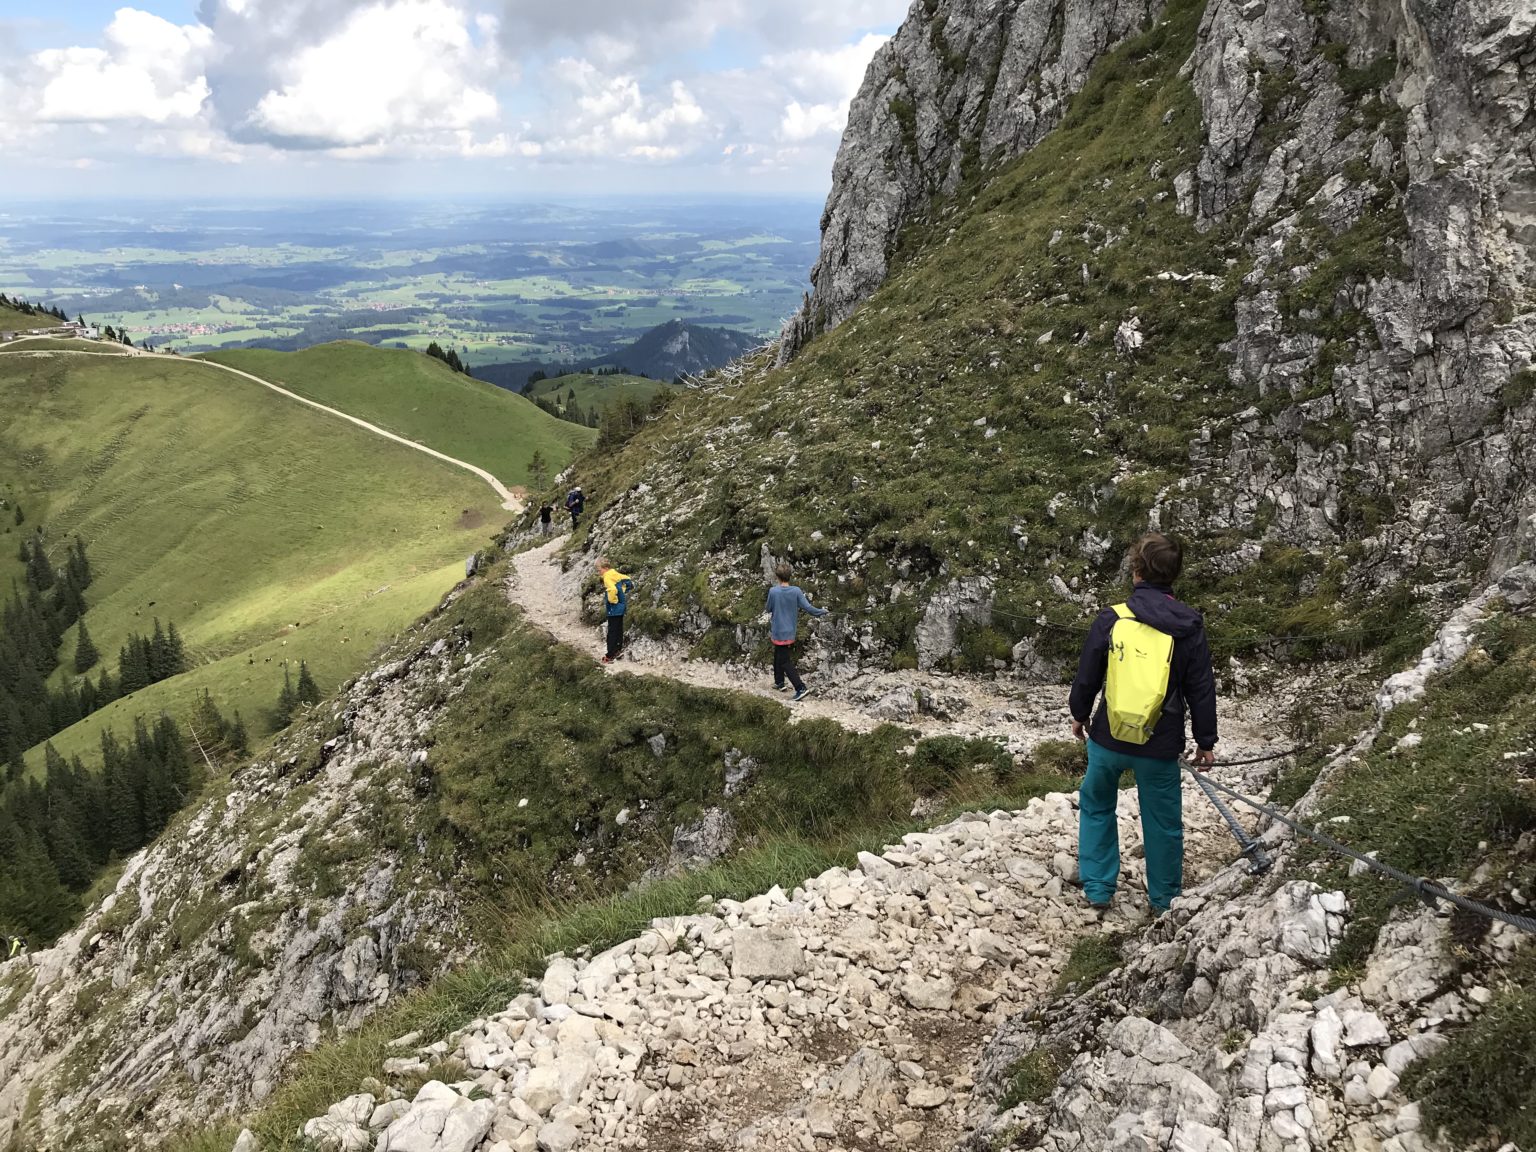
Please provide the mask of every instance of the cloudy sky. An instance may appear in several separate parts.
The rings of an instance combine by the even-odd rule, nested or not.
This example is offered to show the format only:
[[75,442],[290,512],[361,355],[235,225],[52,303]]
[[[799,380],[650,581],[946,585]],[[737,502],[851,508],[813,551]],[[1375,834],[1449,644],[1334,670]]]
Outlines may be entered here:
[[819,195],[825,191],[848,104],[871,56],[904,15],[908,0],[141,0],[134,6],[86,0],[51,5],[0,0],[0,199],[42,196],[536,195],[647,192]]

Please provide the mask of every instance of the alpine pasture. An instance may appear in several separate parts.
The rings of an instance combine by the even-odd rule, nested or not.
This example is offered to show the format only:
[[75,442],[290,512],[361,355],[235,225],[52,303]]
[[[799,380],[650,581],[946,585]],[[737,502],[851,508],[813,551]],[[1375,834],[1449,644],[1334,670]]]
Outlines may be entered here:
[[255,350],[214,352],[205,358],[260,376],[309,399],[343,411],[490,471],[510,488],[527,485],[528,468],[536,451],[556,473],[595,439],[595,432],[554,418],[523,397],[453,371],[439,361],[414,352],[386,349],[348,341],[328,343],[295,353]]
[[[504,515],[491,488],[455,467],[194,360],[154,357],[0,355],[0,403],[8,415],[0,432],[0,496],[24,508],[24,524],[6,516],[0,579],[17,572],[20,535],[43,527],[50,552],[58,555],[76,534],[85,540],[94,572],[85,623],[109,667],[130,632],[150,633],[155,619],[176,623],[187,646],[191,670],[116,702],[53,738],[59,751],[92,759],[103,727],[129,731],[135,716],[167,711],[184,718],[205,688],[227,715],[239,710],[255,738],[271,730],[268,713],[282,685],[285,662],[295,676],[303,659],[327,692],[360,669],[377,646],[438,602]],[[65,669],[71,668],[76,629],[60,645]],[[41,748],[32,749],[28,764],[41,763]]]

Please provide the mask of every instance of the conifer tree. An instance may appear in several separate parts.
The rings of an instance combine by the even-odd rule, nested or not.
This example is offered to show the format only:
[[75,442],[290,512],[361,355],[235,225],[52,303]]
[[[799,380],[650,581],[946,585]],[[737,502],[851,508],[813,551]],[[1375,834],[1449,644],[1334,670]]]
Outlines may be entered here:
[[179,675],[186,670],[185,652],[184,645],[174,622],[169,622],[166,640],[166,665],[168,669],[167,676]]
[[31,549],[27,569],[27,579],[30,585],[39,591],[45,591],[53,587],[55,580],[54,572],[47,558],[41,536],[34,543]]
[[22,506],[18,503],[15,508],[14,515],[14,521],[17,526],[22,525],[25,521],[25,515]]
[[82,674],[86,673],[98,663],[100,657],[99,652],[89,634],[85,621],[80,619],[74,661],[74,668],[77,673]]
[[227,739],[232,753],[237,756],[245,756],[249,750],[249,740],[246,726],[238,710],[236,710]]
[[72,583],[82,591],[92,583],[92,574],[84,543],[80,538],[76,537],[73,546],[70,550],[67,562],[67,572]]
[[310,705],[318,704],[321,699],[321,693],[307,666],[307,662],[302,661],[295,695],[296,702],[303,704]]
[[12,782],[18,780],[25,773],[26,767],[23,751],[23,746],[19,743],[13,743],[7,760],[6,771],[6,780]]
[[284,684],[279,694],[274,714],[275,727],[286,728],[291,723],[297,699],[288,668],[285,664],[284,671]]

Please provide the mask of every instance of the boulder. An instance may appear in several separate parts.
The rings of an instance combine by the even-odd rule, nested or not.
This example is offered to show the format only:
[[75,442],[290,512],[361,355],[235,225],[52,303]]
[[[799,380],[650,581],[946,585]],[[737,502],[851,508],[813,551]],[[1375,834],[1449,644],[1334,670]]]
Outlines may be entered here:
[[909,977],[901,988],[901,995],[911,1007],[919,1010],[934,1011],[947,1011],[952,1008],[954,999],[954,984],[945,978],[930,981],[915,977]]
[[471,1101],[441,1082],[433,1081],[424,1085],[413,1100],[408,1111],[391,1123],[378,1139],[374,1152],[476,1152],[490,1129],[496,1117],[496,1105],[489,1099]]
[[805,954],[798,940],[791,934],[772,928],[746,928],[736,930],[732,936],[732,952],[731,975],[733,979],[760,980],[779,980],[790,979],[806,971],[807,963]]

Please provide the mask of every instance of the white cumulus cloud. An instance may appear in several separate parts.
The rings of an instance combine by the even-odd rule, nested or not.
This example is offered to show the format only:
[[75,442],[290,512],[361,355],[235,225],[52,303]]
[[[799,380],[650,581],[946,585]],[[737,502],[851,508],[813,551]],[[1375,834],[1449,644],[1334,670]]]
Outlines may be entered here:
[[457,141],[461,132],[498,119],[500,106],[494,93],[479,81],[492,62],[470,32],[470,16],[447,0],[400,0],[358,9],[323,42],[301,49],[277,68],[282,83],[259,98],[250,116],[250,124],[269,137],[324,147],[350,148],[450,134]]
[[846,125],[849,107],[861,84],[870,61],[888,37],[868,33],[859,40],[834,50],[806,49],[766,57],[763,62],[765,70],[779,79],[795,96],[784,105],[779,128],[780,138],[791,143],[801,143],[819,136],[839,137]]
[[678,79],[649,92],[633,74],[612,75],[585,59],[565,59],[557,62],[548,75],[552,99],[543,130],[525,127],[522,153],[552,159],[601,158],[656,161],[677,159],[697,151],[710,139],[713,131],[708,115],[685,83]]
[[195,7],[196,16],[183,24],[135,7],[120,7],[96,36],[70,46],[21,44],[0,22],[0,118],[7,161],[20,169],[87,159],[106,165],[147,165],[162,159],[212,163],[244,161],[255,171],[314,173],[331,160],[453,159],[526,174],[545,164],[576,165],[600,178],[629,166],[694,168],[693,187],[720,181],[748,188],[758,173],[776,174],[777,187],[810,187],[823,181],[868,61],[906,10],[907,0],[487,0],[173,0],[130,0],[166,14]]
[[158,124],[197,117],[210,92],[202,68],[213,37],[203,25],[179,26],[150,13],[130,8],[119,9],[103,33],[104,48],[76,47],[43,50],[30,58],[31,89],[39,94],[35,115],[44,122],[79,121],[93,122],[143,120]]

